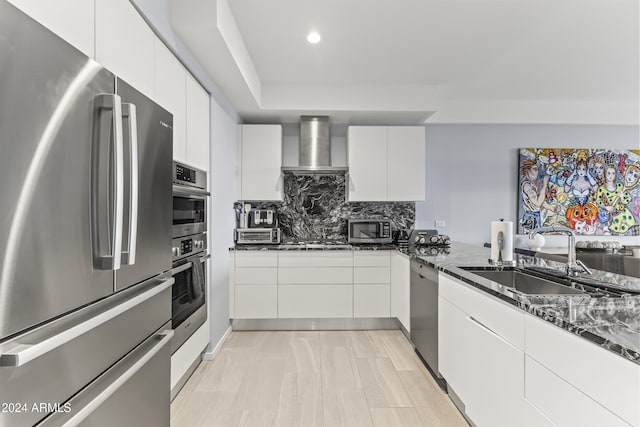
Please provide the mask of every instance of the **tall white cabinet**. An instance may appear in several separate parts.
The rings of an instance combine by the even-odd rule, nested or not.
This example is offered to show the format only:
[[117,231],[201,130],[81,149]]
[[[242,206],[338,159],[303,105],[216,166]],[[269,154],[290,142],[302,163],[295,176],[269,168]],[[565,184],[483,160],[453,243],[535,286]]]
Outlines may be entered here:
[[141,92],[150,98],[154,98],[154,80],[155,64],[154,60],[155,42],[155,34],[128,0],[95,0],[95,59],[104,66]]
[[210,111],[208,94],[162,42],[156,38],[155,47],[155,100],[162,106],[173,114],[173,159],[207,171],[209,171],[209,123]]
[[425,128],[421,126],[399,126],[395,127],[379,126],[349,126],[348,131],[348,158],[349,168],[348,201],[425,201]]
[[210,100],[209,95],[199,84],[191,74],[186,72],[186,162],[198,168],[208,171],[209,167],[210,145]]
[[255,125],[240,125],[239,158],[239,200],[283,200],[283,181],[281,172],[282,160],[282,125]]
[[174,160],[187,163],[186,114],[186,73],[182,65],[166,46],[157,38],[155,44],[155,100],[164,108],[173,114],[173,156]]

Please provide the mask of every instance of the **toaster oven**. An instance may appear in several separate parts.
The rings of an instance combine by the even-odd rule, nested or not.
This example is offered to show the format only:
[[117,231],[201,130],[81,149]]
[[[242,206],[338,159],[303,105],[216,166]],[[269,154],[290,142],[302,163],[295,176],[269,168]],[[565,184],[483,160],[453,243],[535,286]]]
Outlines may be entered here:
[[252,228],[248,229],[235,229],[235,238],[236,244],[280,244],[281,238],[281,230],[278,228]]

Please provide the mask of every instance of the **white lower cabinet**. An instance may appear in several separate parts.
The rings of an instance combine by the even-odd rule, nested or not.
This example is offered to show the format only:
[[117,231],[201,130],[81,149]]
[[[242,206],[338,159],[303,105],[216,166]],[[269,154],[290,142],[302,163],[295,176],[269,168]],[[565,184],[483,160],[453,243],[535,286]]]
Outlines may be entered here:
[[358,318],[391,318],[391,252],[387,251],[354,251],[353,256],[353,317]]
[[[523,313],[489,296],[482,295],[480,291],[448,276],[440,275],[440,293],[438,309],[439,335],[439,369],[451,387],[464,403],[467,415],[478,426],[501,426],[510,427],[514,425],[515,420],[522,420],[524,408],[524,352],[499,332],[500,328],[492,327],[504,323],[520,323],[520,335],[523,335]],[[522,341],[516,337],[515,341]]]
[[[640,366],[589,341],[531,315],[527,315],[525,321],[526,353],[528,357],[526,367],[526,395],[529,400],[559,426],[586,425],[612,426],[619,425],[640,427]],[[574,414],[578,409],[581,414]],[[547,382],[555,385],[550,387]],[[584,422],[576,421],[583,418]]]
[[469,388],[470,398],[466,407],[468,416],[479,426],[510,427],[514,425],[514,420],[522,419],[524,400],[523,396],[524,384],[524,353],[475,319],[467,315],[466,320],[468,330],[466,336],[471,358],[467,361],[470,365],[469,374]]
[[293,285],[282,284],[278,286],[278,318],[347,318],[353,316],[353,287],[349,284],[315,284]]
[[358,318],[390,318],[390,284],[353,284],[353,317]]
[[[278,318],[391,318],[391,265],[392,251],[243,251],[235,251],[230,267],[230,317],[236,319]],[[407,275],[407,295],[408,299],[408,279]]]
[[520,425],[534,427],[640,426],[640,366],[565,330],[527,313],[445,274],[439,274],[439,369],[450,387],[463,402],[467,416],[479,427]]
[[278,273],[278,318],[336,318],[353,317],[353,255],[351,251],[310,251],[288,252],[278,253],[279,262]]
[[236,251],[233,264],[234,271],[229,278],[233,280],[230,294],[232,295],[233,309],[230,314],[232,318],[254,319],[259,318],[276,318],[278,313],[277,286],[278,282],[277,253],[268,251]]
[[391,256],[391,287],[390,291],[391,299],[390,304],[391,316],[398,319],[407,332],[410,332],[410,261],[408,256],[395,251]]
[[247,319],[256,318],[276,318],[278,314],[277,284],[271,285],[236,285],[235,290],[235,314],[236,318],[243,318]]
[[523,408],[523,420],[522,427],[554,427],[558,426],[550,420],[550,419],[528,400],[525,397],[525,402]]
[[[525,394],[528,401],[533,404],[557,426],[566,426],[597,427],[603,426],[612,427],[626,427],[630,425],[582,392],[527,355],[525,359],[526,383]],[[639,402],[635,402],[637,411]]]

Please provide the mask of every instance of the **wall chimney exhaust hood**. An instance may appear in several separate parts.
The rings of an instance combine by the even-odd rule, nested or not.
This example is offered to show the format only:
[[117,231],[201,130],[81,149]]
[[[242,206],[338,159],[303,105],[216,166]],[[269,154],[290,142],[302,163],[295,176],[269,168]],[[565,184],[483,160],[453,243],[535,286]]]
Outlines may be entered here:
[[301,116],[300,129],[299,162],[299,166],[289,166],[280,168],[284,174],[302,175],[331,175],[344,174],[348,171],[348,167],[331,166],[331,150],[329,116]]

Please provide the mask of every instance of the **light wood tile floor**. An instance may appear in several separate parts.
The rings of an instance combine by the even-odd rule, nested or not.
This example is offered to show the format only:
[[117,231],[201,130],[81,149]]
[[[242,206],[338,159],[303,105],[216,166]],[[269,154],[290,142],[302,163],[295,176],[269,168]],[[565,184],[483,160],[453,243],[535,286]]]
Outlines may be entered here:
[[278,426],[307,427],[356,426],[394,427],[409,426],[432,427],[466,427],[467,423],[435,382],[414,352],[411,345],[400,331],[377,331],[289,331],[267,332],[232,332],[214,361],[203,361],[171,405],[171,426],[176,427],[215,426]]

